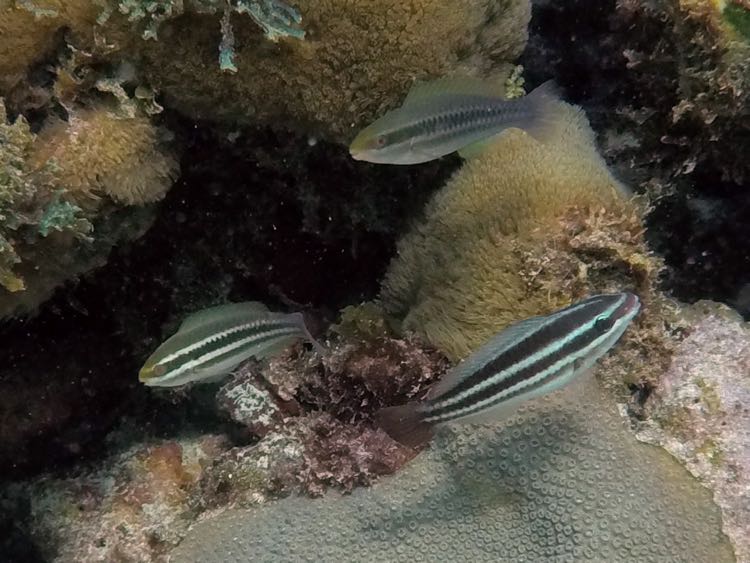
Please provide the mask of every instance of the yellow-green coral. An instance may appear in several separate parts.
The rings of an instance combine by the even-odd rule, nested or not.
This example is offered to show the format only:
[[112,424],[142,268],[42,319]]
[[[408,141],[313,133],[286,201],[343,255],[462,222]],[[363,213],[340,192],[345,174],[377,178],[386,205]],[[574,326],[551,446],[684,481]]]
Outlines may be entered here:
[[[381,301],[389,313],[404,319],[404,328],[415,331],[454,359],[460,358],[512,321],[553,310],[577,295],[572,291],[539,290],[528,285],[534,269],[529,267],[528,255],[549,249],[556,234],[563,231],[562,217],[574,207],[594,211],[605,208],[615,216],[633,215],[633,207],[621,195],[623,188],[611,175],[595,149],[593,133],[580,109],[560,102],[558,119],[543,143],[516,129],[509,130],[483,155],[466,163],[428,205],[425,220],[419,224],[400,242],[397,257],[392,263],[383,283]],[[558,279],[561,290],[568,280]]]
[[22,116],[12,124],[8,124],[4,104],[0,97],[0,284],[6,291],[15,292],[25,290],[26,282],[16,268],[23,259],[22,247],[30,241],[41,241],[54,231],[64,236],[70,235],[74,238],[85,238],[91,229],[91,225],[74,203],[61,199],[66,189],[56,181],[58,170],[54,162],[46,160],[35,165],[31,162],[37,139]]
[[415,78],[447,74],[465,67],[479,73],[489,73],[499,62],[512,60],[520,54],[525,44],[530,8],[528,0],[446,2],[441,0],[300,0],[294,3],[302,16],[306,33],[304,41],[288,40],[272,43],[266,40],[253,22],[244,17],[233,20],[237,74],[224,74],[216,63],[217,47],[221,40],[221,30],[215,16],[187,14],[163,23],[159,31],[159,41],[141,44],[148,81],[162,91],[171,106],[192,116],[212,119],[256,121],[278,124],[309,125],[347,141],[351,132],[400,100]]
[[104,105],[70,112],[69,121],[55,120],[49,123],[35,135],[21,116],[12,124],[7,124],[4,107],[0,101],[0,284],[0,318],[32,309],[48,296],[56,286],[102,262],[117,241],[140,233],[149,219],[148,213],[134,213],[128,220],[115,213],[117,204],[143,204],[160,199],[171,185],[177,171],[177,161],[169,150],[161,146],[157,131],[146,116],[123,118]]
[[34,160],[40,164],[54,157],[59,167],[58,180],[80,200],[105,195],[120,204],[144,204],[161,199],[171,185],[178,171],[178,164],[171,152],[161,146],[157,130],[146,116],[136,115],[131,118],[121,117],[104,106],[91,109],[82,109],[71,114],[67,122],[55,121],[43,129],[39,136]]

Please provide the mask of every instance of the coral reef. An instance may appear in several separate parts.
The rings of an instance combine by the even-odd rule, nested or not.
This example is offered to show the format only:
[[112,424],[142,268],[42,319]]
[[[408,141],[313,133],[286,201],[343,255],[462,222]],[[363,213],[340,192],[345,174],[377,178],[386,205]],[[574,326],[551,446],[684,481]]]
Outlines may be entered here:
[[[238,425],[230,432],[194,432],[177,440],[136,439],[146,445],[122,446],[133,441],[133,429],[125,428],[113,433],[109,449],[118,452],[67,477],[48,475],[12,485],[0,501],[12,506],[30,505],[29,513],[19,518],[29,528],[32,539],[47,557],[63,561],[160,561],[171,546],[183,536],[189,524],[202,513],[232,506],[248,507],[291,493],[319,496],[332,487],[345,492],[374,482],[378,477],[396,472],[414,457],[414,452],[396,443],[369,422],[371,413],[382,405],[409,399],[424,390],[447,367],[444,359],[436,353],[422,350],[416,342],[380,336],[368,342],[344,341],[334,347],[324,361],[296,348],[264,365],[249,361],[217,392],[216,405]],[[184,401],[177,392],[174,403]]]
[[14,86],[23,81],[31,66],[40,62],[57,50],[63,38],[59,32],[69,30],[68,40],[93,46],[96,20],[101,11],[101,6],[97,2],[86,0],[42,0],[26,1],[4,0],[0,5],[0,35],[3,39],[0,49],[0,96],[7,94]]
[[285,499],[253,511],[231,510],[198,523],[171,555],[171,562],[276,561],[280,559],[369,561],[448,560],[495,561],[545,560],[660,561],[666,558],[696,561],[734,561],[731,549],[720,530],[720,518],[707,493],[666,452],[628,439],[627,432],[610,402],[594,389],[576,389],[574,393],[538,401],[501,427],[465,428],[440,435],[433,446],[398,474],[343,498],[333,493],[317,501],[301,498]]
[[622,1],[607,0],[594,5],[576,0],[563,3],[537,2],[528,47],[521,61],[532,80],[548,79],[551,73],[574,101],[585,108],[602,143],[604,155],[616,173],[640,191],[649,193],[655,205],[647,220],[650,246],[662,255],[670,268],[666,273],[668,286],[683,302],[704,298],[732,302],[745,283],[750,256],[743,250],[750,245],[745,227],[750,217],[750,202],[743,187],[750,175],[746,157],[750,126],[748,107],[750,91],[750,45],[726,20],[736,13],[746,14],[746,2],[690,0]]
[[235,73],[224,73],[214,60],[221,40],[219,24],[207,25],[207,16],[190,14],[161,23],[158,41],[142,44],[144,74],[149,82],[163,93],[169,105],[187,115],[204,118],[306,127],[346,142],[354,131],[400,100],[415,78],[440,75],[466,68],[479,73],[490,73],[497,64],[514,60],[524,47],[530,10],[529,0],[505,0],[498,2],[475,0],[452,5],[436,0],[364,0],[356,3],[345,0],[301,0],[296,3],[305,29],[305,39],[269,43],[260,38],[255,24],[246,18],[233,19]]
[[[413,330],[454,359],[461,358],[512,321],[554,310],[592,287],[631,287],[629,267],[638,263],[633,277],[652,276],[654,270],[640,236],[641,229],[634,206],[619,194],[624,189],[610,174],[594,146],[593,133],[580,110],[560,102],[558,119],[542,144],[519,130],[509,130],[483,155],[467,162],[435,196],[425,211],[426,218],[399,242],[398,252],[385,278],[380,298],[387,312],[402,319],[404,329]],[[528,255],[558,248],[548,242],[566,229],[562,217],[576,207],[592,214],[605,213],[589,231],[609,225],[612,236],[620,237],[609,250],[606,242],[598,241],[599,254],[610,253],[597,258],[616,264],[615,275],[596,280],[580,263],[580,271],[567,272],[543,291],[529,283],[538,274]],[[565,248],[557,254],[570,264]],[[571,237],[578,234],[576,227],[567,227]],[[582,280],[577,285],[569,276]]]
[[46,240],[51,233],[53,239],[86,239],[93,227],[74,202],[63,200],[63,188],[55,183],[55,163],[41,162],[33,166],[31,159],[36,139],[25,119],[20,118],[8,125],[4,102],[0,98],[0,164],[2,171],[0,178],[0,284],[3,292],[14,292],[23,291],[28,283],[17,271],[17,266],[23,259],[23,250],[17,246],[23,245],[24,239]]
[[211,459],[225,447],[219,438],[207,436],[199,439],[136,446],[110,460],[101,467],[67,479],[42,478],[30,484],[26,491],[11,491],[10,496],[26,497],[30,503],[31,533],[47,560],[104,562],[115,561],[146,563],[163,559],[163,555],[181,539],[192,519],[191,492]]
[[37,146],[31,159],[31,165],[40,165],[53,159],[58,165],[57,181],[72,193],[81,206],[86,199],[107,196],[116,203],[126,205],[142,205],[162,199],[176,178],[178,171],[178,164],[173,154],[166,149],[160,140],[158,131],[151,123],[147,116],[138,114],[131,118],[118,116],[114,111],[102,107],[81,110],[70,114],[66,122],[54,121],[45,127],[36,138]]
[[675,350],[673,363],[663,375],[646,404],[649,418],[639,425],[637,435],[642,440],[662,446],[674,456],[713,491],[715,501],[722,509],[724,531],[732,540],[738,561],[750,561],[750,414],[747,409],[750,397],[750,327],[728,308],[711,302],[700,302],[682,312],[690,324],[690,333]]
[[[177,173],[177,162],[169,149],[163,148],[155,129],[146,116],[121,118],[105,106],[71,112],[67,121],[53,119],[37,134],[32,134],[24,118],[19,116],[13,125],[2,125],[2,157],[6,170],[0,190],[3,216],[0,234],[3,249],[0,276],[4,287],[0,291],[0,318],[31,311],[47,298],[57,286],[103,263],[114,244],[142,235],[153,216],[146,210],[121,213],[117,205],[143,204],[160,199],[171,185]],[[4,111],[0,117],[5,122]]]

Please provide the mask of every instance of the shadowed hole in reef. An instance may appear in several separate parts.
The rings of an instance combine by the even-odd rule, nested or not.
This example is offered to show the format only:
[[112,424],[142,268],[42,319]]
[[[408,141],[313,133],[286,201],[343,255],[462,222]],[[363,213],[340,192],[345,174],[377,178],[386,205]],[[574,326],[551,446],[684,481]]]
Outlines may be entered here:
[[[564,2],[534,1],[529,43],[521,59],[528,82],[534,84],[553,78],[562,88],[565,99],[582,106],[599,137],[599,145],[613,172],[630,186],[636,187],[653,179],[671,186],[670,194],[656,201],[654,210],[647,219],[649,245],[664,258],[669,269],[663,279],[663,288],[685,303],[708,299],[729,303],[750,319],[750,234],[746,226],[750,217],[750,199],[745,186],[722,181],[721,159],[698,159],[690,175],[679,172],[680,164],[691,156],[692,145],[666,144],[661,140],[664,134],[705,142],[700,125],[688,120],[676,126],[672,121],[672,108],[680,102],[678,91],[680,72],[677,62],[687,56],[696,65],[695,53],[679,53],[680,42],[670,22],[661,20],[658,10],[650,11],[648,7],[631,10],[610,0],[593,5],[582,0]],[[636,143],[630,147],[607,143],[604,137],[612,131]],[[640,127],[622,116],[638,116],[640,111],[646,117]],[[628,54],[640,57],[636,65],[627,58]],[[742,137],[738,127],[737,147]]]
[[105,267],[64,288],[31,320],[6,322],[0,330],[0,476],[25,477],[105,454],[103,437],[124,418],[135,431],[133,438],[172,435],[189,423],[207,432],[222,423],[214,412],[209,390],[190,392],[190,399],[151,392],[137,381],[137,371],[146,357],[188,312],[224,301],[260,300],[277,309],[310,308],[318,318],[330,319],[341,306],[372,297],[408,219],[420,211],[431,191],[440,186],[455,166],[456,158],[417,167],[387,167],[353,162],[345,148],[291,134],[262,129],[218,131],[207,124],[186,123],[168,114],[167,122],[184,149],[179,180],[156,210],[156,218],[149,232],[139,240],[114,250]]

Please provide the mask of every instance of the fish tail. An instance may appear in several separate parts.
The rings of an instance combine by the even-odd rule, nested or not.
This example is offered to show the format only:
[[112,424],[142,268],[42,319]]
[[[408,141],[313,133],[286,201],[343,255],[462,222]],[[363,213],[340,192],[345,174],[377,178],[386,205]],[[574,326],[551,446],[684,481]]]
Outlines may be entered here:
[[413,448],[429,442],[433,435],[433,425],[425,421],[417,408],[420,403],[412,402],[404,405],[395,406],[383,408],[377,411],[374,416],[376,422],[390,437],[402,444]]
[[553,79],[545,82],[530,92],[524,99],[528,106],[528,117],[519,126],[538,141],[544,142],[554,135],[560,122],[559,118],[561,97],[559,88]]
[[306,340],[310,342],[317,353],[322,356],[325,354],[325,349],[312,335],[309,331],[305,322],[303,313],[298,312],[292,314],[300,329],[303,333]]

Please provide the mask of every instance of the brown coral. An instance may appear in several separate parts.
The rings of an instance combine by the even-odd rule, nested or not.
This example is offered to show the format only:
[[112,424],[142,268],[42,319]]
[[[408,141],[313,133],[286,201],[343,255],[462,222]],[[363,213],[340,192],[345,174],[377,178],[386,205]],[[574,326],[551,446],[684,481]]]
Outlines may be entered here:
[[454,359],[461,358],[512,321],[550,311],[570,301],[576,294],[533,291],[524,280],[531,274],[524,267],[523,253],[549,248],[549,239],[565,229],[560,219],[573,208],[595,211],[606,207],[615,216],[633,214],[633,207],[621,195],[624,188],[612,177],[594,146],[593,133],[580,109],[560,103],[556,123],[542,144],[520,130],[509,130],[483,155],[467,162],[437,194],[425,210],[426,219],[400,241],[398,255],[393,261],[383,282],[381,301],[388,312],[404,320],[404,328],[414,331]]
[[288,39],[275,44],[268,42],[250,18],[233,17],[238,73],[223,74],[217,63],[217,47],[221,40],[218,22],[214,16],[187,15],[164,23],[159,30],[159,41],[143,43],[145,70],[149,81],[163,92],[171,106],[191,116],[232,121],[240,120],[279,124],[310,125],[346,141],[352,131],[399,101],[414,79],[454,72],[464,67],[480,73],[490,72],[497,63],[511,61],[519,55],[526,41],[530,7],[528,0],[445,2],[441,0],[304,0],[295,3],[301,14],[306,35],[304,40]]
[[31,161],[40,165],[53,158],[59,168],[58,181],[83,202],[92,197],[107,195],[117,203],[130,205],[154,202],[163,197],[177,175],[178,164],[172,153],[163,147],[157,130],[146,116],[122,117],[106,107],[98,107],[89,109],[82,109],[71,114],[67,122],[56,120],[43,129],[38,136],[36,150]]
[[32,2],[5,2],[0,9],[0,35],[3,39],[0,43],[0,95],[5,94],[24,77],[29,67],[54,50],[61,37],[57,32],[67,30],[75,36],[69,38],[92,44],[96,20],[101,11],[101,6],[89,0],[36,0]]

